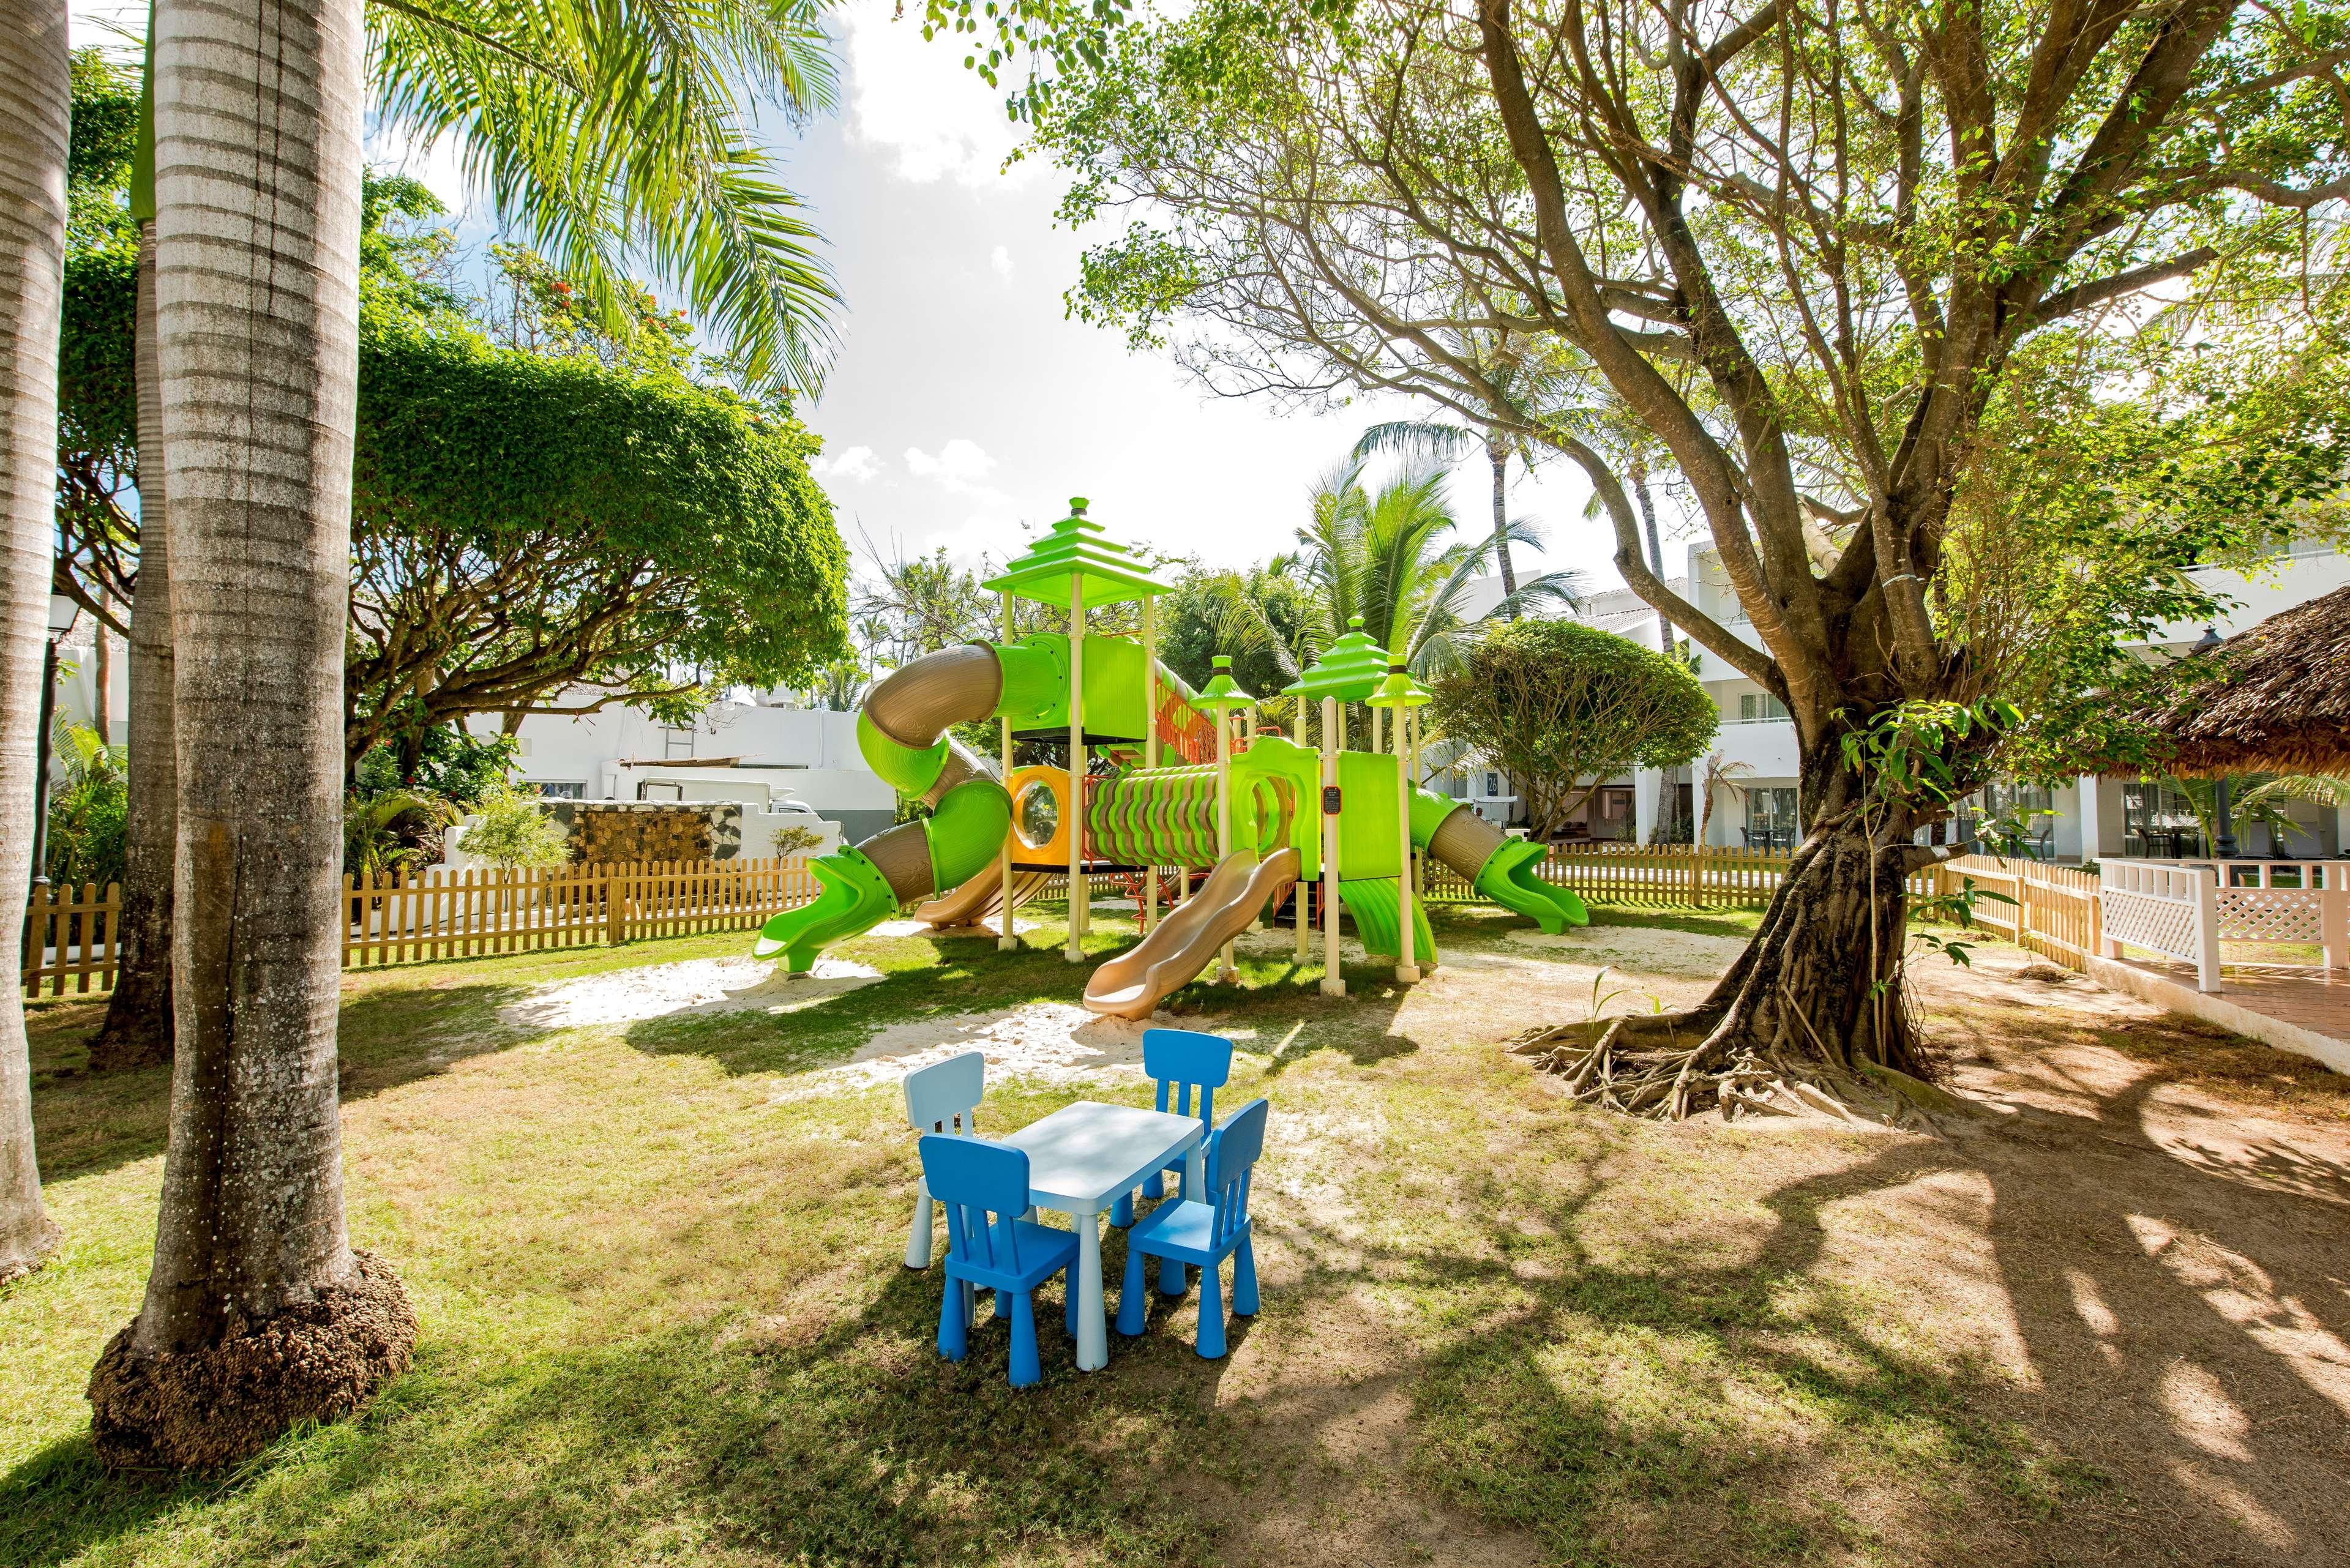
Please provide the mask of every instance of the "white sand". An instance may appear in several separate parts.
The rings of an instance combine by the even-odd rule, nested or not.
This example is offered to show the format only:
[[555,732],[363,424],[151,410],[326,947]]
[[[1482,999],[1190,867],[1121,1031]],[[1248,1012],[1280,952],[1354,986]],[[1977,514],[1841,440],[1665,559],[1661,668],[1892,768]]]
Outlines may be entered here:
[[776,961],[738,957],[693,961],[595,974],[540,988],[527,998],[501,1009],[501,1019],[512,1027],[545,1032],[572,1028],[622,1024],[664,1016],[757,1011],[784,1014],[882,979],[881,973],[867,965],[820,956],[809,975],[786,976]]
[[991,1076],[1032,1078],[1059,1084],[1140,1075],[1142,1035],[1153,1023],[1098,1016],[1071,1003],[1033,1002],[1015,1008],[905,1023],[881,1030],[841,1064],[794,1076],[775,1098],[785,1099],[894,1083],[910,1071],[973,1049],[984,1053]]

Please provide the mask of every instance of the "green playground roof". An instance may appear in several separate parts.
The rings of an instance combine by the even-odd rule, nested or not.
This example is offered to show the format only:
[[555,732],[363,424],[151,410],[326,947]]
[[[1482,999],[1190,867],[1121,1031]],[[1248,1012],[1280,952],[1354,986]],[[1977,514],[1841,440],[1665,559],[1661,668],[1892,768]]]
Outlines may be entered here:
[[1362,629],[1362,617],[1351,617],[1348,630],[1333,642],[1298,680],[1284,690],[1282,694],[1308,699],[1333,697],[1342,701],[1359,701],[1378,691],[1387,676],[1390,660],[1388,652]]
[[1387,709],[1400,707],[1416,709],[1433,701],[1433,693],[1411,677],[1402,663],[1391,663],[1386,679],[1376,693],[1367,700],[1370,707]]
[[1253,704],[1257,700],[1241,688],[1230,673],[1231,657],[1217,654],[1213,659],[1214,673],[1211,680],[1192,701],[1192,706],[1215,710],[1220,711],[1244,708]]
[[1009,563],[1002,574],[982,585],[983,588],[1066,608],[1071,601],[1073,577],[1081,581],[1084,605],[1090,607],[1168,593],[1172,587],[1154,580],[1128,549],[1107,539],[1101,525],[1086,515],[1087,500],[1072,497],[1070,515],[1058,522],[1027,552]]

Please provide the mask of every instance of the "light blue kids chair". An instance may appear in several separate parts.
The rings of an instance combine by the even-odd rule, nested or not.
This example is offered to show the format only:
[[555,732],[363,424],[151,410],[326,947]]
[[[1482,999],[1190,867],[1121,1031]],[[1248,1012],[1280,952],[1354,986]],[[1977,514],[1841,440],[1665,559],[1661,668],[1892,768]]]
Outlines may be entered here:
[[[1030,1209],[1030,1164],[1027,1153],[1017,1147],[963,1136],[930,1134],[919,1140],[927,1189],[942,1203],[949,1233],[938,1345],[943,1357],[959,1362],[966,1357],[977,1289],[994,1290],[999,1314],[1009,1300],[1011,1339],[1009,1381],[1014,1386],[1031,1386],[1041,1379],[1032,1293],[1039,1283],[1069,1267],[1079,1252],[1076,1234],[1018,1218]],[[1076,1335],[1076,1291],[1066,1282],[1066,1327]]]
[[[983,1096],[985,1056],[981,1051],[971,1051],[914,1071],[903,1079],[909,1121],[919,1132],[975,1134],[975,1110]],[[933,1243],[932,1195],[925,1179],[920,1178],[905,1263],[909,1269],[926,1270],[931,1263]]]
[[[1202,1033],[1154,1027],[1144,1032],[1144,1071],[1156,1084],[1156,1109],[1162,1113],[1197,1117],[1207,1127],[1212,1127],[1214,1091],[1229,1083],[1234,1047],[1228,1038]],[[1164,1195],[1163,1172],[1183,1173],[1186,1159],[1179,1156],[1145,1180],[1141,1195],[1155,1199]],[[1134,1223],[1134,1197],[1128,1193],[1114,1204],[1110,1221],[1122,1229]],[[1180,1266],[1162,1272],[1162,1289],[1180,1295],[1184,1288]]]
[[1144,1257],[1157,1255],[1166,1263],[1201,1267],[1197,1352],[1202,1358],[1221,1358],[1226,1352],[1226,1333],[1219,1267],[1227,1254],[1235,1257],[1231,1310],[1238,1315],[1254,1316],[1259,1305],[1249,1208],[1253,1166],[1262,1153],[1269,1102],[1260,1096],[1232,1115],[1210,1137],[1206,1155],[1205,1201],[1188,1199],[1161,1204],[1128,1231],[1127,1262],[1117,1324],[1120,1334],[1132,1337],[1144,1332],[1146,1314]]

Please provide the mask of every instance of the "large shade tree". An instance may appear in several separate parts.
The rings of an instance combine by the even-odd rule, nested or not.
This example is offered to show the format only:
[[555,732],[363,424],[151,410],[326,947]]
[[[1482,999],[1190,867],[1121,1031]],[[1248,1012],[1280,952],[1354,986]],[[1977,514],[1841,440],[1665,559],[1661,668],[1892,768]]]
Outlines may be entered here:
[[0,1281],[36,1266],[56,1245],[56,1229],[42,1203],[31,1109],[29,1056],[22,1004],[20,943],[31,867],[35,753],[49,586],[57,443],[57,365],[67,221],[65,197],[70,102],[67,8],[61,0],[5,0],[0,6]]
[[[1132,227],[1089,255],[1080,289],[1095,312],[1150,337],[1179,323],[1191,362],[1223,390],[1287,396],[1321,385],[1390,385],[1527,433],[1583,465],[1617,531],[1618,570],[1721,670],[1747,677],[1786,702],[1798,735],[1804,839],[1752,944],[1708,1000],[1686,1014],[1627,1022],[1568,1065],[1577,1087],[1644,1110],[1700,1108],[1741,1062],[1776,1057],[1860,1091],[1932,1068],[1900,999],[1904,877],[1924,856],[1913,835],[1985,774],[2009,732],[2002,689],[2034,684],[2043,627],[2081,675],[2177,586],[2179,559],[2147,541],[2145,513],[2066,504],[2060,528],[2001,532],[2032,479],[2012,460],[2066,444],[2058,410],[2149,386],[2131,350],[2153,337],[2177,347],[2284,320],[2334,275],[2331,220],[2349,188],[2339,5],[2278,9],[2221,0],[2042,6],[1552,0],[1371,0],[1351,6],[1212,0],[1173,20],[1128,26],[1076,5],[1005,11],[995,46],[1041,48],[1053,67],[1014,100],[1074,179],[1069,216],[1130,211]],[[1520,406],[1455,345],[1461,333],[1506,331],[1555,343],[1669,456],[1686,511],[1705,526],[1752,639],[1670,591],[1646,559],[1622,476],[1586,428]],[[2212,421],[2217,468],[2262,509],[2333,481],[2322,466],[2280,481],[2256,432]],[[1987,575],[2054,586],[2069,615],[1978,615]],[[932,0],[933,21],[990,26],[961,0]]]

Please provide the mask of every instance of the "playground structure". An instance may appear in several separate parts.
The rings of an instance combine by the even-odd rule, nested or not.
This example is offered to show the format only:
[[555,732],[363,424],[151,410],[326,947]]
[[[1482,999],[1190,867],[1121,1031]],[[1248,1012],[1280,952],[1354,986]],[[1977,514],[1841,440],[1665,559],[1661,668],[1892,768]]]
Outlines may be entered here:
[[[1294,894],[1298,963],[1306,963],[1314,914],[1324,929],[1322,991],[1341,995],[1338,918],[1350,913],[1366,950],[1395,956],[1399,980],[1414,981],[1439,958],[1414,882],[1414,848],[1434,857],[1491,898],[1554,932],[1588,919],[1578,898],[1537,877],[1543,846],[1509,838],[1459,802],[1418,787],[1418,708],[1428,696],[1356,622],[1284,695],[1298,699],[1294,735],[1255,727],[1255,700],[1232,681],[1225,658],[1201,692],[1155,659],[1155,599],[1168,590],[1089,518],[1081,497],[1036,546],[983,586],[1001,596],[1004,641],[952,648],[913,660],[874,687],[858,719],[859,745],[869,766],[931,813],[811,863],[818,898],[768,921],[754,950],[804,973],[825,946],[859,935],[914,902],[916,918],[941,929],[996,920],[1002,950],[1016,947],[1015,911],[1060,875],[1071,891],[1066,957],[1083,961],[1091,874],[1138,873],[1143,888],[1141,940],[1097,967],[1083,1000],[1095,1012],[1140,1019],[1222,956],[1221,978],[1234,979],[1233,941]],[[1014,602],[1022,598],[1066,611],[1069,630],[1014,639]],[[1140,639],[1089,633],[1089,608],[1139,600]],[[995,768],[949,732],[952,726],[993,721],[1001,756]],[[1068,766],[1014,765],[1014,742],[1025,738],[1066,744]],[[1344,703],[1371,706],[1370,750],[1347,750]],[[1191,893],[1161,918],[1158,899],[1169,867]],[[1319,749],[1308,745],[1307,714],[1319,702]]]

